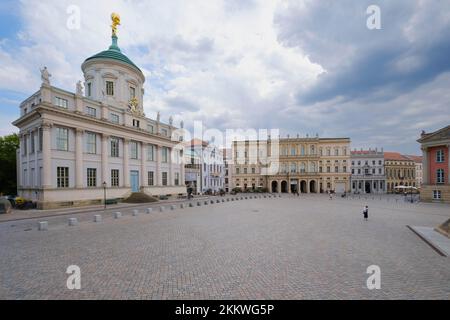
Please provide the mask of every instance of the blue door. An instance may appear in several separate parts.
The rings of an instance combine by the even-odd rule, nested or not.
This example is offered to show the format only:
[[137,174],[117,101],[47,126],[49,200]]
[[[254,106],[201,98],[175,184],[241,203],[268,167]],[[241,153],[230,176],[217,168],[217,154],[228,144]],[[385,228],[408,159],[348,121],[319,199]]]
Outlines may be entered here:
[[134,192],[139,192],[139,172],[137,171],[132,170],[130,173],[130,177],[131,191]]

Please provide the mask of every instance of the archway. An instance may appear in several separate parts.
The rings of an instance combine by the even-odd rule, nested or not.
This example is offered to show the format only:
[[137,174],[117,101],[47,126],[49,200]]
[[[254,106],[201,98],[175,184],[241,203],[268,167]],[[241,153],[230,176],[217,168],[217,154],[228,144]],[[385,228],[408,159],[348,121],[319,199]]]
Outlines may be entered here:
[[313,193],[317,193],[316,187],[316,183],[315,180],[311,180],[310,183],[310,192]]
[[278,182],[276,181],[272,181],[271,186],[271,192],[275,193],[278,192]]
[[305,193],[307,192],[307,188],[306,181],[302,180],[300,184],[300,191],[301,193]]
[[288,191],[288,185],[286,181],[282,181],[281,184],[281,192],[283,193],[287,193]]

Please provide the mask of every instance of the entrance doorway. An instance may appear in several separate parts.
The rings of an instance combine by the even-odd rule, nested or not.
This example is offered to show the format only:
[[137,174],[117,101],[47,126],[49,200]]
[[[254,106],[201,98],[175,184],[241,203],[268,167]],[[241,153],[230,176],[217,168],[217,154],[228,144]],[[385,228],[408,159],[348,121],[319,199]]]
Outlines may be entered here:
[[306,181],[302,180],[300,184],[300,192],[303,193],[307,193],[307,186]]
[[316,186],[316,182],[313,180],[311,180],[310,183],[310,192],[313,193],[317,193]]
[[271,192],[275,193],[278,192],[278,182],[276,181],[272,181],[271,186]]
[[130,179],[131,191],[134,192],[139,192],[139,171],[132,170],[130,173]]
[[287,183],[286,181],[282,181],[281,184],[281,192],[283,193],[287,193],[288,191]]
[[371,193],[371,183],[366,181],[365,184],[365,193]]

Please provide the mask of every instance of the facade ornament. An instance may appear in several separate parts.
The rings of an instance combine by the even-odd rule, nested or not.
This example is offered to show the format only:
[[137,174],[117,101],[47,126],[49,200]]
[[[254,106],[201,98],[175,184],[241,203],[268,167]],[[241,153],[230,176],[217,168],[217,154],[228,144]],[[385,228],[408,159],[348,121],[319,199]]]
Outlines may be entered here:
[[111,24],[112,32],[112,36],[117,36],[117,26],[120,25],[120,18],[119,14],[115,13],[112,13],[111,15],[112,25]]
[[45,65],[43,69],[40,69],[41,75],[42,84],[43,83],[49,85],[50,85],[50,79],[51,75],[48,71],[47,67]]
[[81,82],[82,81],[78,81],[76,85],[76,94],[80,96],[84,95],[83,94],[83,88]]
[[158,111],[157,114],[157,122],[160,122],[160,111]]

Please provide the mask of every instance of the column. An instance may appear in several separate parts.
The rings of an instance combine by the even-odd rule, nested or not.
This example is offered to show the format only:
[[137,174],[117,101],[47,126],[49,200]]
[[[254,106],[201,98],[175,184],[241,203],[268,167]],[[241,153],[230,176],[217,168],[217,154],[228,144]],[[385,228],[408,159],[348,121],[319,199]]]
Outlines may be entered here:
[[75,149],[75,187],[78,188],[83,188],[83,136],[84,130],[76,128]]
[[26,186],[29,188],[31,188],[31,178],[30,180],[31,172],[30,159],[31,148],[32,130],[29,130],[27,135],[28,135],[29,138],[25,139],[25,140],[27,144],[27,152],[26,157],[27,165],[27,177],[25,178],[27,183]]
[[160,186],[162,185],[161,174],[161,146],[157,145],[155,145],[156,159],[155,181],[155,183],[156,186]]
[[147,144],[143,142],[141,142],[141,185],[142,187],[146,187],[148,186],[147,171],[146,167],[147,155]]
[[129,144],[130,140],[131,139],[125,138],[123,140],[123,175],[124,187],[129,188],[130,188],[130,181],[129,162]]
[[52,123],[42,123],[43,135],[43,145],[42,149],[43,171],[43,175],[42,179],[43,183],[42,185],[43,189],[52,187],[52,174],[51,151],[51,131]]
[[[450,185],[450,159],[447,159],[448,164],[447,177],[446,176],[445,184]],[[450,157],[450,144],[447,144],[447,158]]]
[[109,158],[108,153],[108,149],[109,135],[105,134],[102,134],[101,153],[102,174],[102,179],[101,183],[106,182],[106,186],[111,186],[110,179],[108,179],[108,168],[109,170],[108,163]]

